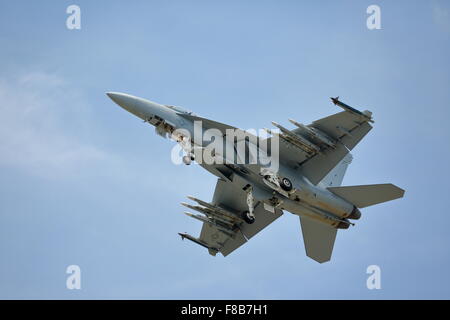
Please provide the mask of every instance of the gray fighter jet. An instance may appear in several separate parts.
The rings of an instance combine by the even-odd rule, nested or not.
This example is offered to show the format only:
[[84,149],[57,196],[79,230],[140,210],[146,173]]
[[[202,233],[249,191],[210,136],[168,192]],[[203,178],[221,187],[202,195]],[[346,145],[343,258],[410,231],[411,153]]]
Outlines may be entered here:
[[[110,92],[106,93],[116,104],[155,127],[156,131],[160,136],[169,137],[179,144],[183,163],[190,164],[193,160],[218,178],[212,201],[208,202],[189,196],[192,203],[181,204],[201,214],[185,213],[203,223],[200,236],[196,237],[180,232],[180,236],[204,247],[214,256],[219,252],[225,257],[238,248],[283,214],[283,209],[299,216],[307,256],[321,263],[330,260],[338,228],[346,229],[362,216],[359,209],[403,197],[405,191],[392,184],[381,184],[350,186],[340,186],[347,168],[352,159],[350,152],[372,128],[372,112],[356,110],[336,98],[331,98],[333,103],[345,110],[306,125],[290,120],[295,128],[290,130],[274,122],[275,130],[266,129],[268,135],[264,136],[239,129],[232,126],[201,117],[179,107],[163,105],[123,93]],[[211,149],[213,139],[215,143]]]

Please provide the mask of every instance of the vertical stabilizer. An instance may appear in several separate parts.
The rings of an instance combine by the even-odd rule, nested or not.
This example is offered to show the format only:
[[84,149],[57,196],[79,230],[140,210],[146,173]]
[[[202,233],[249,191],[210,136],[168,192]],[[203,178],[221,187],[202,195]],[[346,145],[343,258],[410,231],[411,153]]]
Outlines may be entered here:
[[348,166],[352,161],[353,157],[349,152],[338,164],[335,168],[330,171],[320,183],[324,188],[331,187],[339,186],[341,185]]

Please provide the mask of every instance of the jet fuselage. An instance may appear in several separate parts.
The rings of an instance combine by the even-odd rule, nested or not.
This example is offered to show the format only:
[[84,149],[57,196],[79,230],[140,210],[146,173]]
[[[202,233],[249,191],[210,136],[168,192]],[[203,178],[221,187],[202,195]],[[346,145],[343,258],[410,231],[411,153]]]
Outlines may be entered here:
[[[269,208],[280,208],[300,216],[305,216],[322,222],[333,227],[346,229],[351,224],[348,219],[359,219],[361,213],[354,205],[318,185],[313,185],[304,175],[280,162],[277,172],[272,172],[268,175],[261,174],[259,167],[243,164],[225,165],[224,171],[240,177],[235,182],[241,185],[237,187],[245,188],[250,185],[252,189],[254,200],[262,203]],[[179,114],[193,114],[176,107],[163,105],[130,95],[121,93],[111,92],[107,94],[113,101],[124,109],[154,126],[160,135],[170,135],[181,129],[185,130],[194,136],[194,122],[188,118],[182,116]],[[283,188],[276,184],[270,183],[271,174],[273,179],[281,179],[286,178],[291,184],[290,188]],[[200,164],[204,168],[222,179],[225,172],[215,170],[209,166]],[[175,140],[181,139],[178,135]]]

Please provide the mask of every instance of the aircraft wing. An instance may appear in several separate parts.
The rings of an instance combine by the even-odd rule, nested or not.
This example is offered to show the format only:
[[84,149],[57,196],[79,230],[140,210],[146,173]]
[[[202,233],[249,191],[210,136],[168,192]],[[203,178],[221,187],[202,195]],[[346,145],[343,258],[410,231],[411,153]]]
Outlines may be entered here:
[[337,142],[334,148],[330,147],[326,148],[321,152],[316,154],[307,161],[301,167],[301,171],[313,184],[317,184],[353,149],[372,128],[372,127],[367,119],[347,111],[344,111],[333,115],[313,122],[308,126],[317,129],[324,133],[333,140]]
[[272,123],[280,129],[280,133],[275,133],[280,137],[279,150],[280,162],[284,162],[291,166],[296,168],[314,184],[318,184],[361,140],[372,128],[369,122],[373,122],[369,113],[360,112],[346,105],[343,105],[349,108],[342,112],[317,120],[306,126],[291,120],[298,128],[293,130],[289,130],[275,123]]
[[[246,193],[240,188],[231,182],[219,178],[217,183],[212,202],[208,203],[194,199],[204,207],[208,208],[210,211],[206,210],[205,214],[207,221],[203,222],[201,233],[199,239],[186,234],[180,234],[181,236],[199,244],[207,248],[210,254],[214,255],[219,252],[226,256],[238,248],[283,214],[282,210],[274,208],[273,212],[266,210],[260,201],[256,206],[254,212],[256,218],[254,224],[248,224],[241,219],[240,214],[248,209],[246,201]],[[230,223],[224,225],[224,220],[230,220]],[[221,217],[221,212],[226,215]],[[226,218],[228,215],[230,219]]]

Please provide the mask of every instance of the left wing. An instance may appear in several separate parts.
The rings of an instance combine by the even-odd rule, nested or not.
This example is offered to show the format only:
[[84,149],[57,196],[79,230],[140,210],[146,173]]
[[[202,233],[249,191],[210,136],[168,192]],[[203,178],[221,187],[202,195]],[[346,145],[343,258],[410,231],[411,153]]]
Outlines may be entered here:
[[262,202],[257,203],[255,207],[254,214],[256,218],[254,224],[248,224],[241,219],[241,213],[248,210],[246,199],[246,193],[237,185],[232,182],[218,179],[212,203],[208,203],[191,197],[191,199],[197,202],[200,206],[186,205],[187,207],[201,212],[203,216],[197,215],[193,218],[203,221],[203,226],[201,232],[200,237],[196,238],[185,233],[180,233],[181,236],[207,248],[210,254],[214,255],[219,252],[226,256],[244,244],[251,238],[283,214],[282,210],[274,208],[272,212],[265,209]]
[[278,133],[272,133],[280,138],[279,148],[280,162],[283,162],[297,169],[313,183],[316,185],[326,177],[329,173],[363,138],[373,127],[369,124],[373,122],[370,111],[361,112],[341,102],[336,98],[332,98],[333,102],[341,107],[345,110],[335,114],[315,121],[306,126],[293,120],[289,120],[298,128],[290,130],[276,123],[272,123],[281,131]]
[[372,128],[369,122],[369,118],[346,111],[344,111],[333,115],[313,122],[309,127],[337,142],[333,148],[329,147],[320,152],[315,154],[310,160],[305,162],[301,167],[302,173],[314,184],[318,184],[363,138]]

